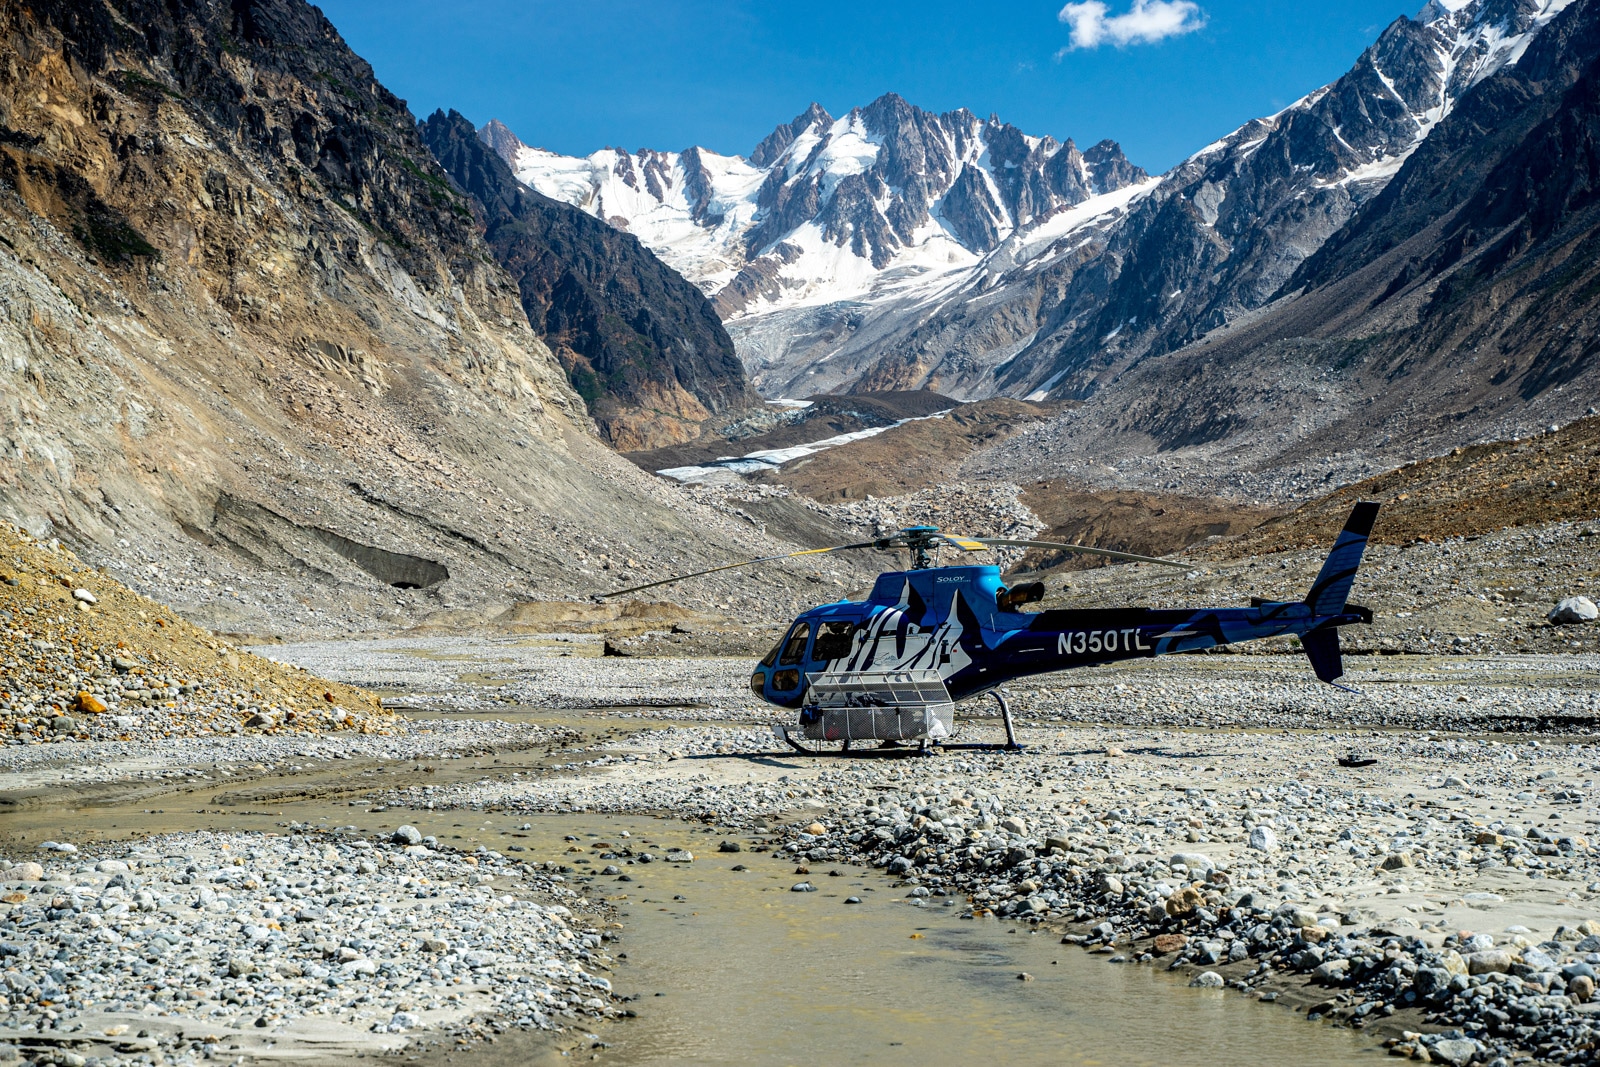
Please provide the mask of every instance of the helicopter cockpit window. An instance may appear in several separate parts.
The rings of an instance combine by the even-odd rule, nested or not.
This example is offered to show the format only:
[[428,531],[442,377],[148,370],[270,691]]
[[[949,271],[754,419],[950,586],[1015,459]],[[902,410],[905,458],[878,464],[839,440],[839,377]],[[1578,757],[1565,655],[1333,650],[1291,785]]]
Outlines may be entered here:
[[810,633],[810,627],[808,623],[800,623],[790,634],[785,643],[779,661],[781,665],[799,664],[804,658],[805,649]]
[[821,623],[814,645],[812,659],[820,661],[830,661],[848,656],[851,650],[856,627],[854,623],[847,621],[830,621]]

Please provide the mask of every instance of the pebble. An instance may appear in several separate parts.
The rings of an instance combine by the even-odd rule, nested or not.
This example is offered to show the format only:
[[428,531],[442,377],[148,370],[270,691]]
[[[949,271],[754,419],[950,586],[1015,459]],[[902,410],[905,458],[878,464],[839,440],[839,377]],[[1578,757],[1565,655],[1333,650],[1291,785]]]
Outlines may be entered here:
[[1257,826],[1250,831],[1248,842],[1248,847],[1255,850],[1266,852],[1274,852],[1278,846],[1276,835],[1270,828],[1263,826]]

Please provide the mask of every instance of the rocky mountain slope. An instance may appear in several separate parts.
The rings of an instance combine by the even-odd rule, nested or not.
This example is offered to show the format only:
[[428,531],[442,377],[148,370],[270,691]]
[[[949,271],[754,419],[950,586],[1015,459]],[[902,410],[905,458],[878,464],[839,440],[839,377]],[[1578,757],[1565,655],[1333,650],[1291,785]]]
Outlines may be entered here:
[[1225,546],[1231,555],[1242,556],[1324,544],[1336,535],[1354,502],[1365,498],[1385,502],[1381,527],[1374,535],[1381,543],[1404,544],[1410,541],[1482,536],[1506,528],[1561,522],[1578,523],[1580,538],[1600,538],[1600,417],[1587,417],[1556,432],[1453,449],[1449,453],[1410,464],[1321,496],[1263,524],[1247,536]]
[[157,739],[200,734],[236,734],[243,730],[297,733],[357,729],[363,732],[388,732],[394,718],[370,692],[319,677],[219,641],[151,599],[140,596],[103,572],[87,566],[59,544],[41,543],[6,522],[0,525],[0,744],[73,739]]
[[[414,119],[316,9],[298,0],[41,2],[0,8],[0,513],[216,629],[239,633],[331,632],[404,623],[441,611],[583,594],[702,558],[720,561],[764,541],[759,533],[699,506],[604,448],[556,359],[529,327],[516,284],[496,263],[470,208],[420,142]],[[789,579],[775,571],[768,592],[781,599]],[[719,598],[713,581],[684,595]]]
[[517,279],[527,316],[552,348],[606,440],[620,450],[656,448],[694,439],[706,420],[761,403],[748,384],[733,344],[707,297],[632,237],[577,209],[527,189],[459,113],[439,111],[420,125],[421,138],[458,187],[471,197],[486,228],[484,236],[500,263]]
[[1532,37],[1518,56],[1468,91],[1406,160],[1389,184],[1286,278],[1270,303],[1184,347],[1107,365],[1100,357],[1066,365],[1090,374],[1097,365],[1119,376],[1059,424],[1007,443],[980,465],[1010,474],[1020,463],[1036,471],[1074,472],[1092,482],[1291,499],[1467,442],[1520,436],[1591,412],[1600,387],[1600,366],[1593,358],[1600,311],[1594,249],[1600,220],[1594,193],[1600,52],[1600,7],[1591,0],[1575,0]]
[[678,152],[604,150],[578,160],[524,145],[499,122],[480,132],[529,186],[629,231],[714,296],[756,382],[767,394],[798,396],[847,384],[861,372],[856,359],[820,367],[817,362],[877,318],[901,316],[902,304],[969,287],[1016,258],[1055,244],[1086,223],[1119,210],[1148,177],[1109,140],[1082,152],[1072,143],[1028,135],[996,118],[983,120],[963,109],[938,115],[925,111],[890,93],[836,120],[817,104],[777,129],[744,158],[721,156],[697,147]]
[[[1075,269],[1070,278],[1044,267],[1034,287],[1064,286],[1063,298],[1043,305],[1038,338],[999,374],[994,386],[1007,392],[1049,386],[1053,395],[1089,396],[1143,358],[1179,348],[1269,302],[1301,263],[1386,184],[1478,84],[1515,63],[1543,28],[1567,6],[1568,0],[1455,0],[1429,3],[1415,19],[1402,17],[1387,27],[1346,74],[1275,115],[1246,124],[1173,169],[1131,212],[1089,270]],[[1085,284],[1095,296],[1089,303],[1078,294]]]

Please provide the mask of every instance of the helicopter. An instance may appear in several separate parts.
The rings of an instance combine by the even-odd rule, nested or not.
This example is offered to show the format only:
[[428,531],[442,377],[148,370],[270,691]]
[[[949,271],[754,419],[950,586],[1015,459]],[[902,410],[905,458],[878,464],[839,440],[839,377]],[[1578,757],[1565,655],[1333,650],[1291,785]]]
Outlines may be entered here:
[[1043,548],[1192,570],[1190,563],[1089,546],[1022,539],[954,536],[932,526],[912,526],[874,540],[742,561],[603,594],[620,596],[712,573],[810,555],[867,549],[908,551],[909,569],[881,573],[864,601],[842,600],[803,611],[751,672],[750,690],[767,703],[800,712],[796,726],[774,726],[776,737],[804,754],[821,754],[823,743],[881,742],[890,745],[915,744],[921,749],[949,742],[954,733],[954,704],[987,694],[995,698],[1004,721],[1007,749],[1020,750],[1002,684],[1021,677],[1288,635],[1297,636],[1317,679],[1345,690],[1338,628],[1372,622],[1372,610],[1347,600],[1380,506],[1374,502],[1357,502],[1307,594],[1301,601],[1283,602],[1252,598],[1249,608],[1072,608],[1025,612],[1020,607],[1044,599],[1045,587],[1037,582],[1006,586],[996,565],[935,566],[935,553],[946,547],[969,553],[1001,547]]

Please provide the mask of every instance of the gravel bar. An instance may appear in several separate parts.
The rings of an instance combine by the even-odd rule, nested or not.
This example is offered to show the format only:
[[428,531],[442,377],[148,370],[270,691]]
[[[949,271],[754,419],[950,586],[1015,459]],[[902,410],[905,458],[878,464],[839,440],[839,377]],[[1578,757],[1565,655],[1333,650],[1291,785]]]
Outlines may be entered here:
[[[1189,969],[1195,982],[1298,1003],[1312,1017],[1387,1034],[1394,1051],[1437,1062],[1506,1064],[1529,1055],[1554,1063],[1591,1063],[1600,1033],[1594,974],[1600,963],[1600,822],[1593,800],[1600,755],[1591,740],[1593,656],[1385,661],[1384,699],[1367,700],[1290,680],[1291,668],[1272,657],[1192,657],[1173,670],[1075,672],[1018,697],[1028,709],[1021,754],[952,747],[932,757],[810,759],[785,752],[761,725],[673,725],[602,744],[560,777],[394,792],[389,804],[522,811],[661,812],[763,837],[804,865],[852,863],[880,868],[907,890],[907,906],[958,908],[956,914],[1048,926],[1109,959]],[[1567,723],[1562,736],[1491,732],[1497,724],[1538,729],[1542,716]],[[959,741],[998,740],[998,728],[969,720]],[[1173,727],[1123,722],[1170,714]]]
[[340,834],[195,833],[153,838],[96,859],[64,843],[52,843],[44,861],[0,862],[0,1035],[45,1063],[187,1063],[249,1055],[327,1059],[404,1048],[413,1033],[476,1033],[479,1020],[542,1030],[619,1013],[606,978],[592,972],[611,962],[600,950],[605,935],[554,900],[573,895],[560,875],[506,859],[493,850],[467,855],[436,851],[433,840],[404,825],[388,840],[371,841]]

